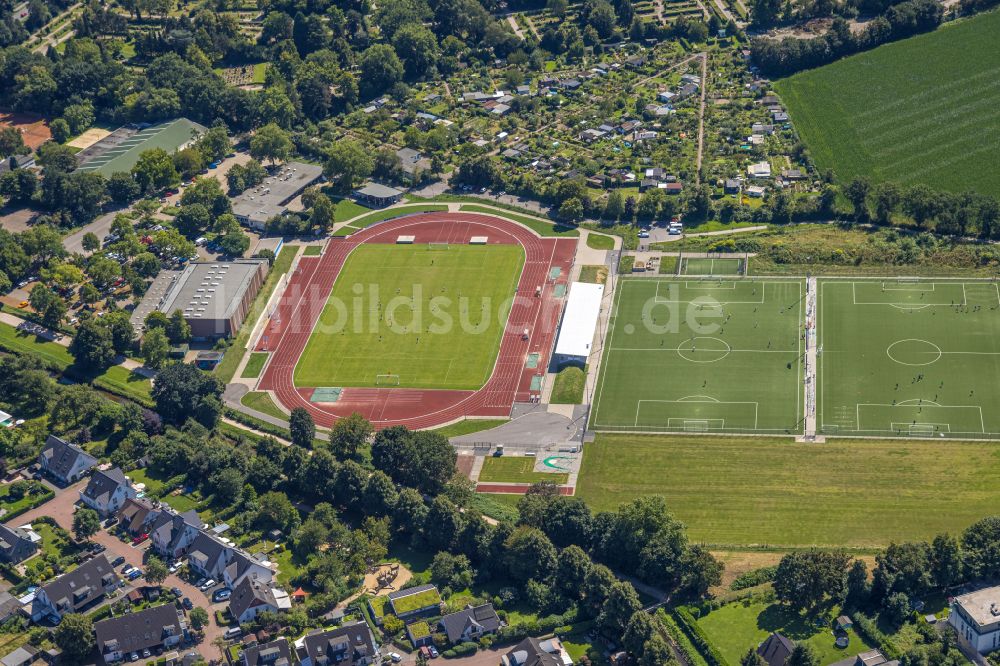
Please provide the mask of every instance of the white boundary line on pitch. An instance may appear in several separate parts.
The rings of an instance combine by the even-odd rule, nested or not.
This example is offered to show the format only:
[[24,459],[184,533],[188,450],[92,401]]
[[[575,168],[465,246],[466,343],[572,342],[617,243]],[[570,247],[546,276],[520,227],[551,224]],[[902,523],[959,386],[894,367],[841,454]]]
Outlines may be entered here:
[[[981,434],[987,434],[981,405],[915,405],[911,404],[901,405],[896,405],[884,403],[856,403],[857,431],[865,431],[861,428],[860,407],[880,407],[895,408],[902,407],[906,408],[921,407],[926,407],[930,409],[973,409],[978,411],[981,424]],[[881,431],[879,428],[875,430]]]
[[[679,400],[643,399],[638,399],[634,427],[639,427],[638,423],[641,407],[643,402],[653,403],[676,404],[700,404],[735,405],[754,405],[754,423],[753,430],[757,430],[758,421],[759,403],[755,401],[721,401],[716,399],[696,400],[683,399]],[[668,425],[671,418],[695,421],[718,420],[720,419],[698,419],[683,417],[668,417]]]

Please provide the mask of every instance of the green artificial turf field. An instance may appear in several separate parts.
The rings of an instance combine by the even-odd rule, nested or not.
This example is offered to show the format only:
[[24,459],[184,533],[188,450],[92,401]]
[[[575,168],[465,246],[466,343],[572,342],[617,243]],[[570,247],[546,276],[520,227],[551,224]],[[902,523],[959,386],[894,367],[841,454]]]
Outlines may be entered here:
[[1000,289],[995,282],[919,281],[890,279],[854,281],[823,280],[818,283],[820,301],[818,427],[825,433],[946,437],[951,436],[977,437],[1000,434],[1000,387],[995,380],[1000,373]]
[[685,275],[720,276],[739,275],[743,273],[743,258],[704,258],[694,257],[683,259],[682,269],[681,273]]
[[449,245],[447,250],[431,245],[362,244],[351,253],[335,284],[327,304],[295,369],[295,385],[309,387],[356,387],[391,386],[470,390],[482,387],[492,373],[509,307],[524,261],[524,250],[518,245]]
[[720,547],[770,546],[777,549],[808,546],[873,548],[886,546],[891,541],[931,540],[938,532],[957,534],[982,517],[994,514],[1000,497],[1000,455],[994,442],[836,438],[821,444],[797,443],[791,437],[601,434],[585,446],[577,493],[595,511],[614,510],[620,504],[645,495],[663,494],[672,512],[687,525],[690,539]]
[[619,281],[590,424],[596,430],[769,433],[795,433],[801,431],[801,358],[804,347],[801,338],[805,290],[801,280],[703,280],[624,278]]
[[908,184],[921,183],[955,192],[974,190],[984,194],[1000,195],[1000,160],[996,159],[997,142],[1000,138],[1000,87],[997,83],[997,64],[1000,60],[1000,12],[995,11],[938,28],[935,32],[897,42],[774,82],[774,87],[788,108],[794,124],[820,170],[832,169],[840,181],[847,182],[860,175],[879,181],[891,180]]

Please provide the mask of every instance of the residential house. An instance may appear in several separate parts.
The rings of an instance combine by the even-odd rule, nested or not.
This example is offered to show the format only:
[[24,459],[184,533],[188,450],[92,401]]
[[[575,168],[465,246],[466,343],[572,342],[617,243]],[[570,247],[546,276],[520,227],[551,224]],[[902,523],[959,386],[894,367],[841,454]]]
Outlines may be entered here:
[[127,500],[136,498],[136,492],[129,480],[119,467],[113,467],[107,470],[99,470],[93,473],[86,488],[80,492],[80,498],[83,503],[96,511],[103,519],[118,512]]
[[554,637],[545,641],[530,637],[523,640],[502,656],[500,662],[502,666],[572,666],[572,660],[566,652],[559,639]]
[[186,624],[174,604],[165,604],[97,622],[94,626],[98,648],[106,664],[124,661],[131,653],[141,654],[144,650],[169,649],[180,644],[186,629]]
[[29,666],[39,658],[37,649],[27,644],[16,649],[0,658],[0,666]]
[[644,107],[644,110],[649,114],[656,117],[662,117],[676,113],[674,109],[670,104],[649,104]]
[[231,548],[216,538],[202,531],[193,540],[188,549],[188,566],[192,573],[204,578],[220,579],[229,559]]
[[660,101],[664,103],[669,103],[673,101],[677,96],[675,92],[669,91],[662,91],[658,93],[657,98]]
[[747,172],[750,178],[755,179],[770,179],[772,175],[771,166],[767,160],[761,162],[752,164],[747,167]]
[[530,95],[530,85],[518,85],[515,90],[517,95],[524,96]]
[[274,571],[262,561],[241,550],[232,549],[227,566],[222,573],[223,580],[230,589],[234,589],[246,579],[268,582],[274,578]]
[[726,179],[724,183],[724,194],[738,194],[740,190],[741,186],[741,181],[738,179]]
[[760,101],[761,105],[766,107],[770,109],[773,108],[781,109],[781,104],[779,99],[776,95],[770,94],[762,97]]
[[502,103],[496,103],[490,110],[491,114],[499,116],[503,116],[510,112],[511,108],[508,104]]
[[631,137],[632,141],[638,143],[644,141],[653,140],[657,139],[658,135],[658,131],[648,130],[640,130],[633,133]]
[[669,195],[676,195],[680,194],[683,190],[683,184],[679,182],[669,182],[663,183],[660,187]]
[[388,601],[392,608],[394,614],[401,619],[409,619],[428,614],[435,614],[439,611],[441,600],[436,585],[426,584],[393,592],[388,595]]
[[782,176],[785,180],[792,181],[797,181],[804,180],[806,176],[800,169],[788,169],[783,171],[782,172]]
[[253,621],[260,612],[266,611],[275,612],[289,610],[291,606],[291,600],[287,592],[279,588],[273,587],[269,581],[245,577],[234,589],[229,602],[229,608],[232,616],[241,624]]
[[16,615],[20,615],[23,605],[21,601],[8,592],[0,592],[0,624],[3,624]]
[[182,514],[164,510],[157,515],[152,522],[149,534],[153,549],[162,557],[169,560],[177,559],[183,555],[200,533],[203,523],[195,510],[191,510]]
[[697,75],[688,73],[681,76],[681,81],[684,83],[691,83],[700,86],[701,82],[701,77]]
[[5,525],[0,525],[0,561],[9,564],[17,564],[34,555],[38,548],[38,540],[36,535],[28,529],[20,527],[12,527]]
[[795,647],[793,642],[779,633],[772,633],[757,647],[757,654],[770,666],[783,666]]
[[6,159],[0,161],[0,174],[19,169],[26,169],[36,166],[36,159],[33,153],[28,155],[13,155]]
[[766,136],[774,134],[774,126],[770,124],[754,123],[751,128],[753,135],[762,135]]
[[744,188],[744,192],[748,197],[755,198],[762,198],[766,192],[766,188],[761,186],[754,185]]
[[680,87],[677,92],[677,99],[681,101],[697,94],[699,90],[699,86],[694,83],[686,83]]
[[789,115],[784,111],[779,110],[775,110],[771,112],[772,117],[772,121],[776,123],[784,123],[789,121]]
[[268,643],[258,644],[243,648],[239,656],[240,666],[291,666],[292,662],[291,647],[286,639],[282,637]]
[[379,660],[378,646],[367,624],[360,622],[309,635],[301,639],[301,647],[299,651],[300,666],[367,666]]
[[37,590],[32,604],[31,613],[32,620],[37,622],[43,619],[58,623],[64,614],[80,612],[100,600],[119,586],[120,582],[106,556],[102,554],[84,563],[77,568],[60,576]]
[[582,83],[577,79],[567,79],[565,80],[560,80],[558,83],[559,87],[565,90],[575,90],[581,87]]
[[470,641],[478,641],[482,636],[495,633],[501,626],[500,620],[492,604],[488,603],[477,606],[470,606],[460,611],[443,616],[439,622],[449,641],[454,644]]
[[618,133],[625,135],[631,132],[633,132],[641,128],[642,122],[638,120],[633,119],[622,122],[618,127]]
[[421,174],[429,170],[431,166],[431,161],[427,158],[423,157],[418,151],[410,148],[402,148],[396,151],[396,155],[400,158],[401,166],[404,180],[409,183],[413,183],[420,180]]
[[598,129],[590,128],[580,133],[579,138],[587,144],[600,139],[606,135],[606,132]]
[[631,68],[636,69],[643,67],[646,63],[646,58],[641,55],[637,55],[626,60],[626,66]]
[[878,649],[873,649],[858,654],[855,659],[854,666],[898,666],[899,660],[888,660],[884,654]]
[[977,590],[957,597],[952,601],[949,622],[963,639],[982,655],[1000,649],[1000,585]]
[[49,435],[44,446],[39,455],[39,461],[42,472],[59,482],[67,485],[75,482],[84,476],[97,463],[97,459],[84,451],[78,446],[69,443],[53,435]]
[[162,511],[146,499],[130,498],[125,501],[119,510],[117,516],[120,528],[124,530],[133,537],[149,533],[153,521]]

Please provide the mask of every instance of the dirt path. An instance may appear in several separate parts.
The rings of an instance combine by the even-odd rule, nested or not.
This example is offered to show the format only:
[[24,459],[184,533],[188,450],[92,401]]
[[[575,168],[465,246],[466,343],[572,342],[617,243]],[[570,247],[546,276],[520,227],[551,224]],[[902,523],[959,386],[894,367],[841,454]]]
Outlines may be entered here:
[[701,168],[703,159],[704,141],[704,120],[707,90],[708,85],[707,74],[707,65],[708,53],[700,54],[702,60],[701,83],[701,92],[699,112],[698,142],[696,160],[696,183],[701,183]]
[[519,25],[514,14],[507,14],[507,21],[513,30],[516,35],[521,39],[525,38],[524,34]]
[[733,14],[731,13],[722,0],[713,0],[716,7],[723,16],[727,21],[731,21],[738,24],[739,22]]

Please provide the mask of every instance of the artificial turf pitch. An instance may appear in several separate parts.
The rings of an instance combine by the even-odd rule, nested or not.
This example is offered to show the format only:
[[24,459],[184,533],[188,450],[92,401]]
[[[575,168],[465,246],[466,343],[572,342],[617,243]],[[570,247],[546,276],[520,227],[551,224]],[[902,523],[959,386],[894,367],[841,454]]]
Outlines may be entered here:
[[818,426],[823,433],[971,438],[1000,435],[1000,387],[995,379],[1000,375],[1000,289],[995,282],[966,282],[943,280],[820,280],[819,285],[819,349]]
[[524,262],[524,251],[519,245],[448,245],[446,250],[434,245],[361,244],[351,253],[336,280],[326,306],[295,369],[294,382],[299,387],[369,387],[380,386],[475,390],[483,386],[493,371],[508,311]]
[[594,430],[659,432],[799,433],[802,428],[802,328],[805,288],[802,280],[705,280],[624,278],[618,284],[590,425]]

